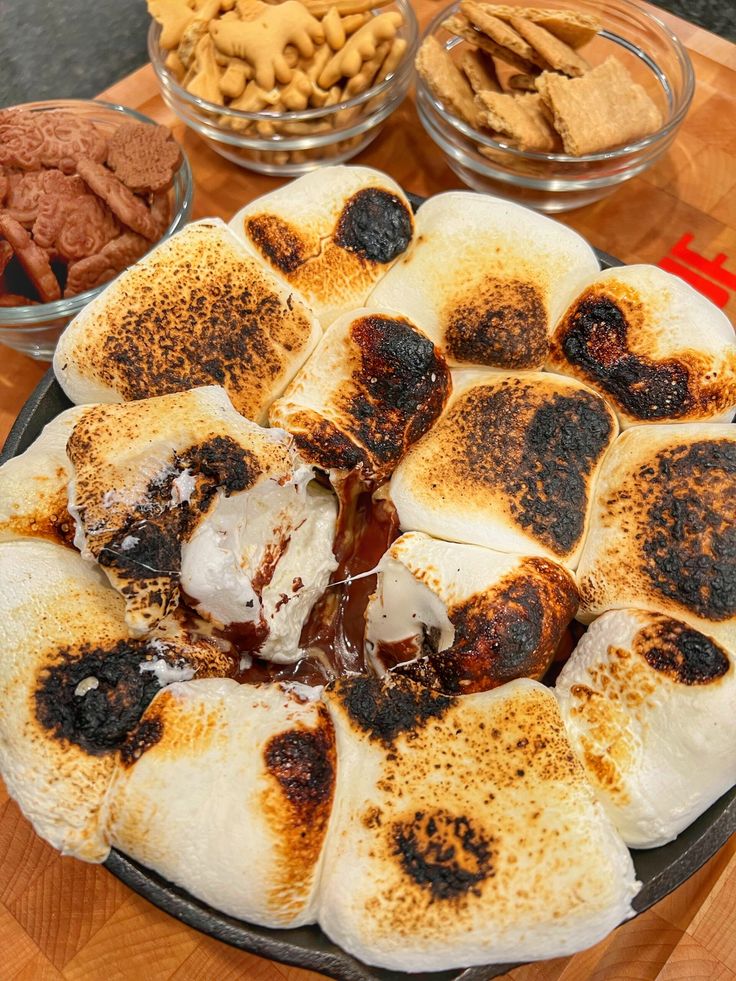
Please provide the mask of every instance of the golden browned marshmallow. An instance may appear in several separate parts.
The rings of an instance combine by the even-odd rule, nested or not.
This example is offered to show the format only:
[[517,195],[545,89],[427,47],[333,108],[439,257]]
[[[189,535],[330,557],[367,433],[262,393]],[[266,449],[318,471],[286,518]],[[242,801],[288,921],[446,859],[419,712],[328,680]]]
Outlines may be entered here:
[[732,656],[709,637],[678,620],[661,614],[632,610],[606,612],[590,626],[562,670],[555,689],[569,738],[598,797],[628,846],[652,849],[672,840],[736,782],[736,665]]
[[453,394],[445,412],[431,430],[408,451],[391,478],[390,495],[398,511],[401,529],[423,531],[439,538],[524,554],[544,556],[576,568],[590,519],[593,487],[605,455],[619,430],[612,410],[600,396],[578,382],[546,373],[524,372],[518,374],[470,371],[453,373]]
[[651,265],[632,265],[609,269],[588,280],[560,319],[553,335],[548,369],[575,376],[600,391],[613,405],[623,428],[640,423],[730,421],[736,408],[736,336],[728,318],[701,294],[680,278]]
[[431,341],[409,321],[384,310],[360,308],[335,320],[310,359],[281,398],[271,405],[270,424],[290,431],[303,459],[327,471],[359,469],[365,480],[385,480],[411,444],[427,431],[441,413],[451,389],[449,368]]
[[235,215],[229,225],[251,251],[301,293],[326,327],[340,314],[364,305],[367,294],[397,258],[408,249],[413,237],[413,212],[401,188],[389,176],[370,168],[337,166],[321,168],[248,204]]
[[[296,472],[305,470],[284,433],[272,433],[243,418],[233,408],[223,389],[212,386],[157,398],[88,407],[74,427],[66,448],[75,472],[69,490],[69,507],[78,524],[75,543],[85,557],[100,563],[113,586],[126,598],[126,620],[132,633],[139,635],[149,631],[178,604],[180,580],[192,603],[221,624],[259,619],[261,600],[256,585],[260,563],[269,568],[282,557],[295,525],[305,521],[305,504]],[[259,536],[248,549],[247,523],[263,521]],[[203,539],[199,532],[208,520],[215,526],[212,534]],[[221,560],[240,542],[245,554],[233,553],[224,565]],[[198,550],[199,562],[190,562],[190,550]]]
[[630,855],[603,811],[570,748],[553,693],[533,681],[517,680],[492,691],[452,698],[399,678],[388,683],[368,676],[342,680],[324,694],[336,728],[338,762],[335,802],[327,840],[320,888],[319,923],[331,939],[364,962],[402,971],[433,971],[460,965],[484,964],[563,955],[593,944],[630,913],[630,903],[638,888]]
[[451,365],[482,365],[512,369],[542,367],[548,355],[549,337],[572,292],[600,267],[592,249],[576,232],[518,205],[472,192],[448,192],[431,198],[421,206],[416,217],[416,238],[414,246],[385,276],[370,295],[370,303],[400,311],[423,329],[445,354]]
[[0,717],[0,775],[37,832],[61,852],[89,861],[104,862],[109,850],[105,800],[112,775],[122,759],[133,757],[142,735],[138,727],[145,708],[169,679],[225,671],[226,657],[209,641],[188,641],[174,625],[153,640],[130,639],[125,623],[123,599],[108,586],[100,570],[84,561],[76,552],[48,541],[24,540],[0,543],[0,573],[4,585],[0,599],[0,695],[4,709]]
[[44,428],[42,432],[25,452],[6,461],[0,468],[0,540],[19,538],[44,538],[63,545],[71,545],[74,537],[74,521],[67,509],[67,487],[72,471],[66,452],[66,444],[74,426],[84,411],[83,407],[73,407],[62,412]]
[[563,633],[577,609],[577,590],[571,574],[558,564],[542,558],[507,554],[476,546],[441,541],[417,532],[408,532],[395,541],[379,562],[377,586],[366,611],[365,651],[379,674],[388,669],[446,693],[461,694],[492,689],[518,677],[541,678],[549,667]]
[[[113,751],[99,753],[97,726],[85,727],[82,700],[74,691],[86,676],[93,676],[102,658],[95,659],[95,651],[106,652],[123,642],[126,633],[121,613],[122,601],[106,584],[103,577],[71,550],[43,541],[13,541],[0,544],[0,568],[3,578],[0,622],[3,656],[0,665],[0,691],[4,707],[0,721],[0,772],[10,792],[41,836],[63,852],[91,861],[105,861],[110,846],[100,811],[115,765]],[[99,736],[108,743],[112,738],[111,720],[107,717],[108,728]]]
[[220,219],[206,219],[187,226],[128,269],[71,321],[57,345],[54,363],[57,380],[74,403],[123,401],[182,391],[198,385],[223,384],[238,411],[257,422],[265,419],[268,406],[283,390],[310,353],[321,333],[317,320],[294,293],[253,258]]
[[169,686],[153,700],[140,725],[159,734],[155,743],[119,772],[110,795],[110,836],[114,846],[226,914],[254,923],[283,928],[313,922],[325,834],[333,802],[336,762],[333,728],[324,706],[310,698],[314,691],[297,685],[241,685],[231,679],[210,679]]
[[588,537],[577,569],[581,600],[580,618],[586,623],[608,609],[635,608],[658,611],[685,620],[734,651],[736,647],[736,429],[733,425],[690,424],[632,427],[620,435],[606,457],[597,484]]

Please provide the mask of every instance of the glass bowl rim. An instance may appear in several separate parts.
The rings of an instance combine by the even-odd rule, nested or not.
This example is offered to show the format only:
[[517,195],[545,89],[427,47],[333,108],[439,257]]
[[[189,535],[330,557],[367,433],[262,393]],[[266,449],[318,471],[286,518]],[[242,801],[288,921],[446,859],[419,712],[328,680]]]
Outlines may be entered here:
[[[50,329],[53,321],[69,317],[83,307],[110,283],[104,283],[76,295],[45,303],[26,304],[9,307],[0,307],[0,329],[18,329],[28,333]],[[55,99],[14,105],[3,110],[49,111],[78,108],[88,109],[97,107],[130,117],[137,121],[158,126],[155,120],[130,107],[100,99]],[[180,183],[183,189],[182,201],[166,230],[158,241],[163,241],[179,228],[184,216],[190,211],[193,199],[194,181],[190,163],[184,149],[179,145],[182,159],[181,164],[174,177],[174,185]],[[150,244],[152,249],[159,242]]]
[[152,20],[147,35],[148,53],[156,75],[160,83],[169,87],[176,98],[197,110],[250,122],[267,120],[271,121],[292,122],[323,118],[334,114],[341,110],[357,107],[388,91],[414,70],[414,59],[420,43],[419,25],[410,0],[393,0],[405,16],[404,26],[408,29],[407,48],[399,65],[391,75],[378,84],[355,96],[326,108],[319,107],[303,110],[282,111],[267,109],[256,112],[233,109],[213,103],[193,95],[181,86],[165,66],[158,43],[162,28],[156,20]]
[[[630,0],[615,0],[612,4],[636,15],[656,28],[672,48],[683,71],[683,93],[673,116],[657,131],[637,141],[609,150],[578,156],[561,153],[554,154],[537,151],[526,151],[495,140],[480,131],[473,128],[457,116],[448,112],[430,91],[423,79],[417,74],[417,95],[427,100],[442,120],[451,125],[466,137],[488,148],[521,160],[567,164],[581,164],[613,161],[624,158],[664,140],[679,127],[691,104],[695,88],[695,72],[687,50],[681,41],[661,19]],[[438,31],[443,21],[460,7],[458,2],[453,2],[435,16],[422,35],[421,42]],[[455,44],[463,43],[463,39],[458,38]]]

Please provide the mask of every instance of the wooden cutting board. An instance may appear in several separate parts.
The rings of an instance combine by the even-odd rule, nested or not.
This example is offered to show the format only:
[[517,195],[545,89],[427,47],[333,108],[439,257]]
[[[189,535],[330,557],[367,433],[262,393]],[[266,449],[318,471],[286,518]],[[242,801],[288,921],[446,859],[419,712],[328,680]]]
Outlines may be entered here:
[[[149,905],[101,868],[61,857],[35,835],[0,782],[0,981],[50,981],[54,979],[176,981],[304,981],[321,976],[264,960],[204,937]],[[704,290],[736,321],[736,46],[662,11],[655,11],[685,41],[696,69],[697,85],[693,106],[671,151],[653,169],[622,186],[608,198],[561,218],[586,236],[592,244],[628,262],[663,262]],[[734,837],[703,869],[656,907],[624,926],[586,953],[514,970],[508,978],[529,981],[736,981],[736,841]],[[219,157],[170,113],[160,99],[153,71],[147,66],[103,93],[101,97],[133,107],[171,127],[189,155],[196,182],[194,217],[216,214],[228,219],[241,205],[281,183],[243,170]],[[411,98],[390,119],[380,137],[354,162],[385,169],[409,191],[425,196],[461,186],[419,124]],[[47,367],[0,346],[0,440],[4,438],[19,409]],[[413,0],[422,25],[440,9],[432,0]]]

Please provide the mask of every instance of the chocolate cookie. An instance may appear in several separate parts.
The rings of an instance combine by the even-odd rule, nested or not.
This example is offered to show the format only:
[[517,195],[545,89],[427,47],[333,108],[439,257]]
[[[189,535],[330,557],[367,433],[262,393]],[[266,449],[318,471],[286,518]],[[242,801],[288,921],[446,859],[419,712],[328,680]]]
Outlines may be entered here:
[[107,158],[107,164],[128,189],[136,193],[149,193],[163,191],[171,186],[174,174],[181,161],[180,150],[166,127],[133,122],[121,125],[109,140]]
[[158,237],[158,230],[149,210],[141,199],[134,196],[128,188],[113,174],[103,166],[92,160],[83,159],[78,162],[77,171],[91,190],[101,198],[122,223],[152,242]]
[[33,242],[27,231],[6,211],[0,211],[0,233],[9,243],[38,292],[40,298],[44,303],[60,299],[61,295],[60,287],[51,267],[47,253]]

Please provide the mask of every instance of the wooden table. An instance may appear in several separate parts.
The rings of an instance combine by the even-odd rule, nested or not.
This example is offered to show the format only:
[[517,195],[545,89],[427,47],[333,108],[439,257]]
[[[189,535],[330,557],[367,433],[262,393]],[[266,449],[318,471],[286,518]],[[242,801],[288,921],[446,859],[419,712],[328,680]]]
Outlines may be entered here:
[[[99,867],[63,858],[35,835],[0,783],[0,981],[49,981],[53,979],[219,981],[248,978],[254,981],[305,981],[318,975],[263,960],[204,937],[154,908]],[[655,168],[619,188],[612,196],[561,218],[599,247],[629,262],[659,262],[689,278],[736,319],[736,46],[658,10],[690,50],[698,79],[694,102],[676,143]],[[736,981],[736,836],[702,870],[656,907],[619,929],[595,947],[575,956],[515,970],[509,977],[519,981]],[[216,214],[226,218],[250,199],[277,186],[277,180],[252,174],[222,159],[170,114],[160,99],[152,70],[147,66],[106,91],[101,97],[131,106],[170,126],[189,154],[196,181],[195,217]],[[387,123],[382,135],[355,161],[386,170],[409,191],[425,195],[461,186],[420,127],[411,99]],[[47,366],[0,347],[0,439],[4,439],[12,420]],[[413,0],[422,24],[438,9],[429,0]]]

